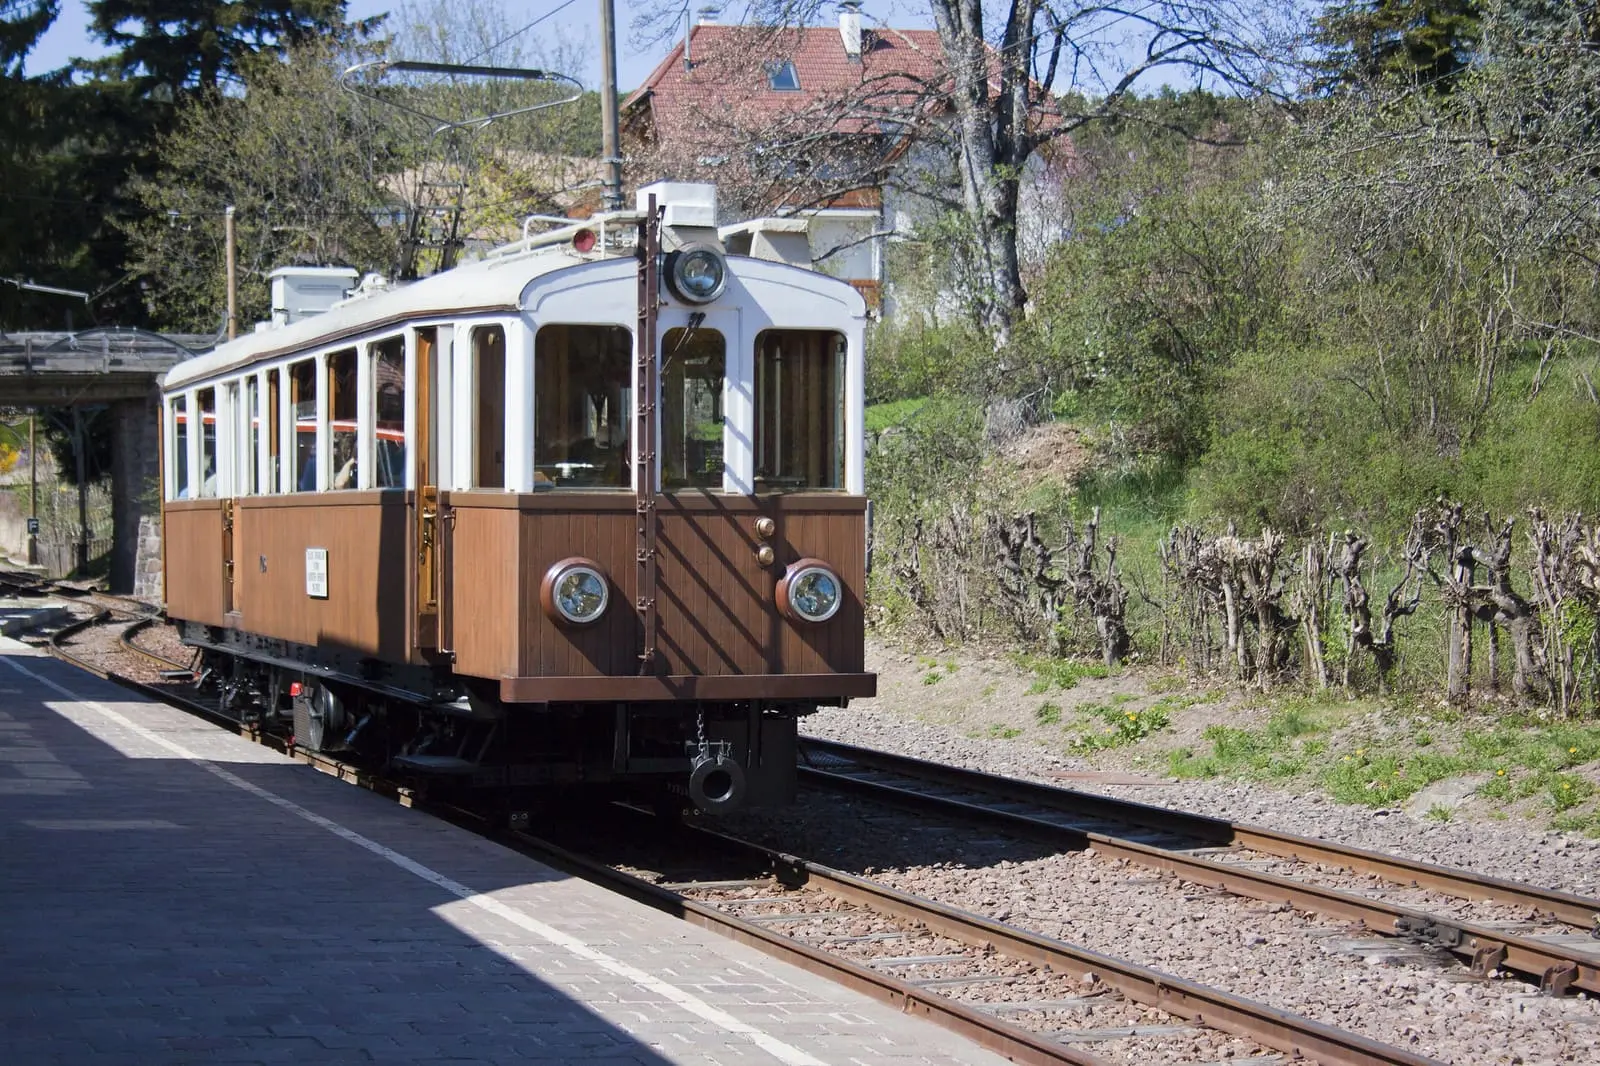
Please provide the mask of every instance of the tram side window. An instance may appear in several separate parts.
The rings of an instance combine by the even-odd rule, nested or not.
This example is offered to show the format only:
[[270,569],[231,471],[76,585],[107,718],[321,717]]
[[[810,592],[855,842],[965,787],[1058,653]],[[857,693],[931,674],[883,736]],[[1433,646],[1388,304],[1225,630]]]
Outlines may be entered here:
[[619,326],[559,325],[543,326],[537,333],[535,351],[535,489],[568,488],[628,488],[631,484],[629,436],[631,418],[632,334]]
[[243,379],[242,445],[243,456],[236,464],[240,477],[237,494],[253,494],[259,490],[256,475],[261,427],[261,416],[259,402],[259,382],[253,374]]
[[326,362],[329,393],[330,433],[332,456],[330,488],[337,490],[358,488],[357,457],[358,425],[357,351],[351,348],[329,354]]
[[201,481],[198,495],[203,498],[215,497],[217,493],[217,413],[215,388],[200,389],[196,394],[201,429],[200,446],[200,465]]
[[170,421],[173,428],[172,441],[172,463],[173,479],[169,487],[169,497],[175,499],[188,499],[191,495],[188,484],[188,440],[189,430],[184,396],[179,395],[170,400],[168,407]]
[[766,330],[757,337],[755,355],[756,412],[756,483],[758,491],[772,491],[841,488],[844,482],[844,393],[845,339],[832,331],[794,330]]
[[266,466],[260,473],[260,491],[267,493],[277,493],[281,490],[280,481],[282,429],[280,386],[280,374],[278,368],[272,368],[267,375],[265,429],[267,436],[267,451]]
[[399,336],[378,343],[374,348],[372,415],[375,432],[373,456],[376,469],[373,485],[380,488],[404,487],[406,466],[405,405],[406,367],[404,340]]
[[713,329],[679,329],[667,330],[661,348],[661,404],[662,478],[664,488],[722,488],[725,414],[723,404],[726,363],[725,342],[721,333]]
[[472,333],[476,402],[476,429],[474,485],[481,488],[505,488],[505,335],[502,326],[477,327]]
[[316,446],[317,436],[317,377],[315,360],[306,360],[289,365],[290,415],[293,420],[295,448],[294,468],[297,472],[294,491],[301,492],[317,491],[318,482]]

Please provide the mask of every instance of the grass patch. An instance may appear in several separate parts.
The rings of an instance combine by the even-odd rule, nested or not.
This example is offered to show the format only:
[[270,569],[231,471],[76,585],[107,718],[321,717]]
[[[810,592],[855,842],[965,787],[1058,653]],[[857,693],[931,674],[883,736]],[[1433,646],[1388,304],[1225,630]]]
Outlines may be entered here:
[[1028,695],[1042,695],[1054,689],[1067,690],[1073,688],[1084,678],[1105,678],[1111,675],[1111,669],[1102,663],[1083,662],[1036,656],[1019,655],[1014,657],[1015,664],[1020,668],[1034,674],[1035,678],[1028,690]]
[[[1552,828],[1600,835],[1600,813],[1594,802],[1600,791],[1590,779],[1570,770],[1600,758],[1600,725],[1502,722],[1477,731],[1468,729],[1456,751],[1441,750],[1433,734],[1419,727],[1403,743],[1390,739],[1357,740],[1332,750],[1324,734],[1350,715],[1305,699],[1290,699],[1272,714],[1265,726],[1253,730],[1215,724],[1203,733],[1210,750],[1183,748],[1169,753],[1169,771],[1178,777],[1230,777],[1269,781],[1308,777],[1340,802],[1377,807],[1398,805],[1436,781],[1467,775],[1487,775],[1478,794],[1502,804],[1532,800],[1552,815]],[[1449,810],[1435,806],[1426,817],[1443,821]]]
[[1001,739],[1008,740],[1021,736],[1023,731],[1021,728],[995,723],[989,726],[985,735],[990,739]]
[[1108,703],[1084,709],[1077,733],[1069,742],[1069,749],[1077,751],[1094,751],[1120,747],[1138,742],[1170,725],[1170,716],[1167,710],[1158,705],[1141,710],[1123,709]]
[[1035,721],[1042,726],[1050,726],[1059,724],[1062,719],[1062,709],[1058,704],[1048,701],[1041,704],[1035,711]]
[[1305,774],[1327,751],[1327,742],[1318,736],[1336,724],[1336,716],[1327,708],[1308,700],[1290,699],[1274,712],[1261,729],[1249,729],[1220,725],[1209,726],[1201,736],[1211,744],[1211,752],[1203,753],[1190,748],[1180,748],[1169,754],[1169,769],[1175,776],[1197,778],[1228,776],[1265,780],[1281,780]]
[[864,417],[866,432],[870,434],[879,433],[890,428],[903,425],[910,421],[928,401],[926,396],[869,405],[865,408]]

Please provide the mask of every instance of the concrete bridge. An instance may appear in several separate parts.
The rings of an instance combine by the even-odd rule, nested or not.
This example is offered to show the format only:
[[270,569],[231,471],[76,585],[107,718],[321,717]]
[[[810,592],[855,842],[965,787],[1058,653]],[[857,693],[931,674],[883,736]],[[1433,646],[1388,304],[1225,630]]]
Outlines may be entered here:
[[0,333],[0,407],[23,408],[59,407],[73,410],[73,427],[80,437],[86,424],[83,414],[101,408],[111,420],[113,531],[110,574],[111,589],[121,592],[159,593],[158,495],[154,488],[159,476],[159,377],[174,365],[211,349],[219,338],[207,335],[161,335],[140,330],[111,327],[64,333]]

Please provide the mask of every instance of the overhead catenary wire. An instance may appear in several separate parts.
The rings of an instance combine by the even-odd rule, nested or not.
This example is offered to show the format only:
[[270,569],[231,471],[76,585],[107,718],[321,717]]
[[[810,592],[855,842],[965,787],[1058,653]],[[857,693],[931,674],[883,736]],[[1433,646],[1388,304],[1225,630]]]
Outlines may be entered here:
[[564,0],[559,5],[547,12],[537,17],[526,25],[498,40],[465,59],[463,63],[469,64],[493,52],[505,44],[527,32],[577,2],[577,0]]

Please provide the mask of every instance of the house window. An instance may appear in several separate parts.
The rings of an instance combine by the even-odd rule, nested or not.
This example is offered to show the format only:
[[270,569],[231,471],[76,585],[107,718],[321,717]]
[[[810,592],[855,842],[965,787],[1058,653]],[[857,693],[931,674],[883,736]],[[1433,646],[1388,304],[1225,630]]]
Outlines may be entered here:
[[767,68],[770,87],[776,91],[798,92],[801,88],[796,69],[792,61],[787,60],[768,63]]

